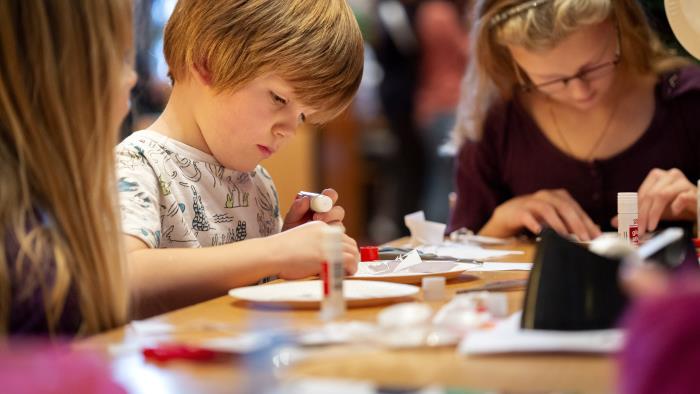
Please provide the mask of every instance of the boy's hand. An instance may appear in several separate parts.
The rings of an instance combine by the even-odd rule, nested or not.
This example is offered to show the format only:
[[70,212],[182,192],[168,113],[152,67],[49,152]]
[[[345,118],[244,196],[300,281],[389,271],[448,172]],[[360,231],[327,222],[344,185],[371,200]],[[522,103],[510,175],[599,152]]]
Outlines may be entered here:
[[[275,245],[279,248],[275,251],[281,257],[278,276],[283,279],[291,280],[300,279],[319,274],[321,269],[321,264],[326,258],[323,251],[323,245],[319,241],[323,236],[323,228],[328,225],[319,221],[312,221],[275,235]],[[343,238],[343,263],[347,274],[355,274],[360,257],[357,243],[344,233]]]
[[332,200],[334,205],[329,212],[321,213],[313,212],[310,208],[310,197],[306,196],[297,196],[285,218],[282,230],[284,231],[293,228],[310,221],[322,221],[328,224],[337,225],[342,225],[342,221],[345,213],[343,207],[335,205],[338,198],[338,193],[333,189],[329,188],[323,190],[322,194],[328,196]]

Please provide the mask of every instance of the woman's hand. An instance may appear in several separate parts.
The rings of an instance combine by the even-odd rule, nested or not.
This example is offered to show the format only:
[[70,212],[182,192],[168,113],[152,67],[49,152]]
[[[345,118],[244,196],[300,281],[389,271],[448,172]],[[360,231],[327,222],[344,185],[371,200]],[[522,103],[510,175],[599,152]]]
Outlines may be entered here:
[[335,225],[342,225],[345,213],[344,208],[335,204],[338,198],[338,194],[333,188],[323,189],[322,194],[328,196],[333,202],[333,206],[329,212],[321,213],[313,212],[310,207],[311,201],[311,197],[298,195],[284,219],[283,231],[290,229],[310,221],[322,221],[328,224]]
[[510,199],[496,208],[492,216],[479,233],[483,235],[502,237],[508,237],[516,234],[525,228],[536,234],[542,230],[543,225],[548,226],[563,235],[575,234],[579,240],[588,241],[600,235],[600,230],[567,191],[563,189],[555,190],[541,190],[533,194],[520,196]]
[[660,220],[695,220],[697,213],[697,188],[685,176],[680,170],[674,168],[669,170],[652,169],[638,190],[638,222],[640,234],[656,230]]

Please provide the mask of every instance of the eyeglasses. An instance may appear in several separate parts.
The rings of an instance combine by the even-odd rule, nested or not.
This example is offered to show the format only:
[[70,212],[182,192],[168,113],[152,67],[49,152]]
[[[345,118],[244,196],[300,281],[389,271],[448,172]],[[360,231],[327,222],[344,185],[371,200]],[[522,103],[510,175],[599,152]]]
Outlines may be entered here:
[[[587,84],[593,81],[610,75],[619,63],[621,58],[620,51],[620,45],[619,34],[617,34],[617,48],[615,52],[615,59],[581,70],[575,74],[567,77],[560,78],[542,83],[538,84],[534,84],[529,81],[520,84],[525,91],[530,91],[536,89],[545,94],[554,94],[566,90],[570,82],[577,79]],[[523,80],[520,74],[520,68],[516,63],[516,73],[521,81]]]
[[614,60],[603,63],[587,69],[582,70],[571,76],[558,79],[534,85],[532,84],[527,87],[529,89],[536,89],[548,94],[555,93],[565,90],[568,86],[569,82],[577,79],[587,83],[604,77],[610,74],[619,63],[619,57]]

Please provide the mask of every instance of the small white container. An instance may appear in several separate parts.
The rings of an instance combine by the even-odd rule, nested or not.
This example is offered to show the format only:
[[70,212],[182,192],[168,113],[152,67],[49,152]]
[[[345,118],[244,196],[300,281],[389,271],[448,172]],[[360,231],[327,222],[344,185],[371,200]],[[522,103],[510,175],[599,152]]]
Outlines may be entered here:
[[426,277],[422,278],[423,300],[427,302],[436,301],[441,301],[445,299],[446,278],[441,276],[436,276],[432,277]]
[[638,211],[638,198],[637,193],[617,193],[618,217],[618,234],[620,238],[626,240],[632,245],[639,246]]

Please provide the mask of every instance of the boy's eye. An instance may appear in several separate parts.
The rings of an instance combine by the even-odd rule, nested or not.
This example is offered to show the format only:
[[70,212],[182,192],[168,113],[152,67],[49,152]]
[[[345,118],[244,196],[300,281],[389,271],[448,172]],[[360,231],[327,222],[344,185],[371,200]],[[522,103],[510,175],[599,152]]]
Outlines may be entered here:
[[284,105],[287,104],[287,101],[283,98],[272,92],[270,92],[272,98],[274,102]]

